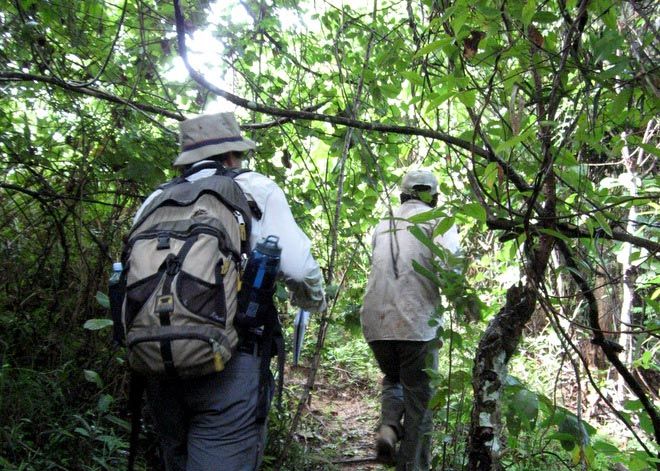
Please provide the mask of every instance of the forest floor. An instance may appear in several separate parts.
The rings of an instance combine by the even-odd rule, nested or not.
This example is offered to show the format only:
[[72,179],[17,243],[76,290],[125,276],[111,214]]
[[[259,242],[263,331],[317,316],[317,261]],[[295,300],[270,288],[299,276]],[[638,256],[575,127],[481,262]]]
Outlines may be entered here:
[[[319,463],[318,469],[350,471],[382,470],[391,469],[375,461],[375,432],[379,415],[379,393],[380,378],[356,378],[340,370],[334,370],[331,375],[318,378],[306,410],[304,425],[299,429],[296,439],[306,444],[306,448],[312,451]],[[301,385],[306,381],[306,369],[294,369],[289,376],[290,380]]]

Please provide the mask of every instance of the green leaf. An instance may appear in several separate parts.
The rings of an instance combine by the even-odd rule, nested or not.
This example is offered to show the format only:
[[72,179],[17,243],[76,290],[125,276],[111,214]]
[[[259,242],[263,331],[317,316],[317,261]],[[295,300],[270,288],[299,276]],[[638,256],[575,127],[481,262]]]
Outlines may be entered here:
[[113,325],[113,321],[110,319],[94,318],[96,319],[89,319],[84,323],[83,328],[90,330],[99,330]]
[[440,92],[429,95],[430,101],[426,108],[426,112],[430,112],[435,110],[443,103],[450,98],[456,93],[454,89],[444,88]]
[[540,23],[551,23],[556,21],[560,18],[559,17],[551,12],[547,11],[537,11],[533,16],[533,21]]
[[434,237],[442,235],[446,233],[455,223],[455,217],[448,217],[441,220],[438,224],[434,230]]
[[528,0],[522,10],[522,21],[525,27],[530,24],[536,12],[537,6],[535,0]]
[[474,106],[476,102],[476,91],[474,90],[466,90],[468,91],[464,91],[457,94],[458,99],[467,107],[469,108],[474,107]]
[[451,25],[454,30],[455,35],[456,33],[458,36],[469,15],[470,11],[466,6],[462,6],[459,8],[457,10],[451,21]]
[[463,214],[480,222],[485,224],[487,217],[486,211],[479,203],[469,203],[459,208],[458,213]]
[[657,157],[660,157],[660,149],[656,146],[650,144],[644,143],[639,143],[638,146],[644,150],[644,151],[653,155]]
[[421,48],[414,54],[413,59],[426,55],[444,46],[451,44],[452,38],[448,37],[447,38],[443,38],[432,42],[426,45]]
[[404,71],[400,73],[404,77],[410,82],[414,84],[419,86],[423,86],[424,84],[424,79],[420,75],[415,72],[411,71]]
[[583,421],[579,421],[575,415],[566,412],[564,419],[559,423],[558,430],[559,434],[567,434],[570,438],[563,437],[559,439],[563,448],[567,451],[572,450],[576,445],[583,446],[588,445],[590,442],[589,436],[587,430]]
[[500,153],[510,148],[514,147],[525,140],[528,136],[534,132],[534,128],[532,126],[520,134],[511,138],[504,142],[499,144],[496,149],[496,153]]
[[628,115],[627,109],[628,105],[631,95],[632,91],[628,89],[624,89],[618,94],[615,97],[612,101],[610,106],[610,110],[611,116],[614,122],[618,124],[623,123]]
[[484,184],[488,189],[492,189],[493,186],[497,178],[498,174],[498,168],[499,168],[498,164],[494,162],[490,162],[484,171],[483,180],[484,178]]
[[596,452],[601,453],[609,456],[614,455],[620,452],[617,447],[607,442],[603,441],[597,441],[593,443],[592,448]]
[[96,295],[96,299],[99,304],[103,307],[107,309],[111,308],[110,307],[110,303],[107,294],[100,291],[97,291]]
[[[514,396],[510,405],[523,420],[523,423],[529,424],[535,422],[537,418],[539,409],[539,401],[536,394],[526,389],[520,389]],[[533,428],[532,426],[527,428]]]
[[593,217],[597,220],[600,226],[607,234],[611,236],[612,234],[612,230],[607,220],[600,211],[597,211],[593,213]]
[[500,17],[501,13],[499,9],[489,6],[486,4],[478,4],[476,7],[477,11],[483,15],[487,18],[491,19]]
[[437,219],[446,215],[444,209],[444,208],[437,207],[424,212],[418,213],[412,216],[407,219],[410,223],[417,224],[422,223]]
[[109,411],[111,405],[114,401],[114,399],[111,395],[107,394],[105,394],[98,398],[97,408],[100,412],[104,413]]
[[100,388],[104,387],[103,386],[103,382],[101,378],[98,373],[92,370],[84,370],[84,376],[87,381],[93,383]]
[[425,277],[435,284],[436,286],[440,286],[441,282],[437,275],[425,267],[421,265],[415,260],[413,260],[413,269],[418,273]]

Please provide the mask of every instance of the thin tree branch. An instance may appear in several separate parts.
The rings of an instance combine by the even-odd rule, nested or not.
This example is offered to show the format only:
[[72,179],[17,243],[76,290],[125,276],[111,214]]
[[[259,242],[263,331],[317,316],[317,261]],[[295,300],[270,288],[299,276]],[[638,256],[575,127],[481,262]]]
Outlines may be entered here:
[[13,82],[23,81],[48,83],[67,90],[105,100],[111,102],[124,105],[143,112],[153,113],[159,115],[180,121],[186,118],[179,111],[175,112],[151,105],[127,100],[120,97],[96,88],[75,86],[55,77],[43,76],[19,72],[4,71],[0,73],[0,81]]

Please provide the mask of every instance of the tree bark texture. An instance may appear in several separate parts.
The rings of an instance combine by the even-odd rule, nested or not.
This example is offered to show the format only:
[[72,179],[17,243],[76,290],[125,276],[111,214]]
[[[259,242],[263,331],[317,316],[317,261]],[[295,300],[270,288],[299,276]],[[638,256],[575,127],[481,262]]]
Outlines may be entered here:
[[468,448],[469,461],[468,471],[497,471],[502,470],[499,457],[503,447],[500,441],[501,431],[501,396],[507,373],[507,366],[520,340],[523,328],[533,314],[536,302],[536,292],[532,289],[519,283],[508,289],[505,304],[488,326],[478,346],[473,369],[473,384],[474,398]]

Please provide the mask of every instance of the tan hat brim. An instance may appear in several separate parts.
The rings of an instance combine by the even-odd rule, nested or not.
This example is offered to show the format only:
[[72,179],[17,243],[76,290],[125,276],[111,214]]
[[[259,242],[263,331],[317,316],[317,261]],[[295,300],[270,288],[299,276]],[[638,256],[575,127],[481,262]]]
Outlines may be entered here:
[[180,166],[187,165],[204,160],[210,157],[221,154],[233,151],[238,152],[243,152],[256,149],[256,145],[254,141],[246,138],[240,138],[240,140],[216,143],[211,143],[181,152],[174,162],[173,166]]

